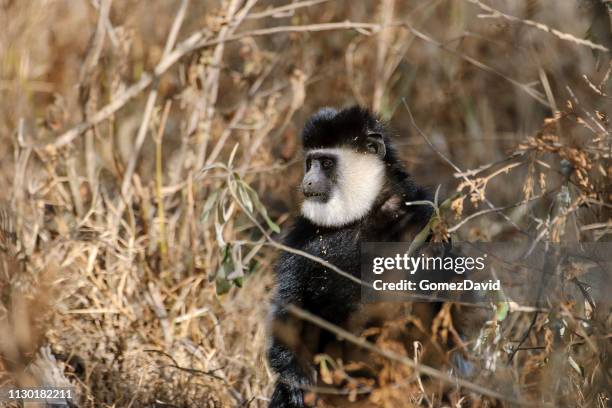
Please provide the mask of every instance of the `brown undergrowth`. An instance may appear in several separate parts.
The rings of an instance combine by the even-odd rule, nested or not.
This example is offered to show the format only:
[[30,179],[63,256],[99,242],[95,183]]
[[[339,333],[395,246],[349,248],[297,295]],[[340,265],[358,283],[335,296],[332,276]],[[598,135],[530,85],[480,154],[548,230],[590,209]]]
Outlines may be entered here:
[[[381,1],[309,0],[290,2],[259,0],[171,1],[0,1],[0,239],[0,386],[72,385],[78,406],[175,406],[194,407],[265,406],[274,379],[265,362],[265,319],[272,283],[271,268],[279,249],[273,242],[300,204],[296,187],[300,174],[299,131],[306,117],[320,107],[359,103],[375,109],[394,129],[401,156],[418,182],[440,189],[437,215],[432,225],[437,236],[470,241],[511,241],[526,238],[555,242],[610,241],[612,207],[610,5],[601,0],[433,1]],[[465,342],[465,353],[481,365],[472,383],[526,401],[555,406],[607,407],[610,403],[610,306],[586,300],[537,311],[516,304],[490,313]],[[422,343],[400,344],[393,337],[394,321],[361,336],[370,340],[378,372],[374,380],[359,377],[360,366],[317,356],[318,373],[328,384],[342,387],[347,401],[361,397],[374,406],[509,406],[509,402],[418,376],[406,359],[419,362]],[[426,329],[439,342],[453,335],[453,320],[445,307]]]

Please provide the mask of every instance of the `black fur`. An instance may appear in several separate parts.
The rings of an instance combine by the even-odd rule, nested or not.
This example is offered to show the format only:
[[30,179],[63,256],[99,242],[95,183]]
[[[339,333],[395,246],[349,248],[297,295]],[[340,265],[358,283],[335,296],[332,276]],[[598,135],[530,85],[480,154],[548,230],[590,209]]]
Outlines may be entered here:
[[[359,107],[353,107],[339,111],[327,108],[315,114],[306,124],[303,133],[303,149],[354,146],[361,142],[368,132],[382,134],[385,142],[386,180],[375,205],[365,217],[347,226],[336,228],[319,227],[303,217],[298,217],[285,239],[286,245],[302,250],[322,258],[354,276],[360,277],[360,242],[402,241],[408,227],[419,231],[427,224],[432,212],[429,205],[407,206],[404,202],[419,200],[431,200],[429,193],[424,189],[415,185],[397,156],[384,125],[371,112]],[[268,351],[269,364],[279,377],[271,399],[270,407],[304,407],[304,389],[314,383],[312,358],[333,336],[290,316],[284,306],[293,304],[340,326],[359,308],[360,288],[358,284],[345,278],[315,262],[298,255],[286,252],[281,255],[276,267],[276,289],[271,310],[272,328],[272,341]]]
[[302,135],[302,143],[304,149],[328,148],[352,145],[355,143],[355,138],[362,139],[370,132],[382,134],[385,138],[386,146],[390,144],[389,138],[386,136],[387,131],[379,119],[366,109],[358,106],[354,106],[337,112],[334,108],[323,108],[313,115],[306,123]]

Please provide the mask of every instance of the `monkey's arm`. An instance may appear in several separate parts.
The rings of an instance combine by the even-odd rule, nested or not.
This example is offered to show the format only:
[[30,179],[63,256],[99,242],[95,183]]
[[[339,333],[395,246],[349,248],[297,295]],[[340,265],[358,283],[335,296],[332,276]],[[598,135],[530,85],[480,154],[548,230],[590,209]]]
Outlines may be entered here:
[[298,351],[302,348],[301,339],[301,323],[290,317],[284,307],[277,305],[273,305],[272,316],[272,339],[268,351],[268,358],[271,368],[277,373],[278,377],[269,407],[274,408],[304,408],[304,389],[312,383],[307,367],[308,363],[300,359]]
[[287,318],[286,314],[287,312],[281,309],[275,313],[276,317],[272,323],[273,328],[272,341],[268,350],[268,360],[273,370],[279,375],[272,396],[269,407],[272,408],[299,408],[304,407],[304,389],[310,385],[311,381],[304,368],[305,364],[301,362],[296,348],[299,344],[288,344],[288,340],[294,343],[298,342],[300,338],[299,328],[294,325],[294,319]]
[[[308,360],[310,353],[306,352],[308,347],[303,336],[303,322],[290,314],[287,309],[286,305],[295,305],[303,308],[305,293],[305,265],[299,256],[287,253],[280,256],[275,269],[276,275],[276,291],[273,297],[269,316],[271,339],[268,350],[268,360],[273,371],[277,373],[278,377],[269,407],[274,408],[304,408],[304,389],[312,383]],[[295,228],[291,233],[296,233]]]

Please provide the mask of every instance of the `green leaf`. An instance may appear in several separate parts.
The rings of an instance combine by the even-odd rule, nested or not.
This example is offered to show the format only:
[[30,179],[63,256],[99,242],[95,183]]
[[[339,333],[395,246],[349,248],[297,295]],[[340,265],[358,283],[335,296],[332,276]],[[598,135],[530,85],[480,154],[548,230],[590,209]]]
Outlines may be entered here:
[[215,225],[214,223],[215,230],[215,234],[219,247],[223,248],[226,244],[223,238],[223,224],[220,223],[219,218],[219,209],[217,209],[216,214]]
[[241,244],[236,243],[232,246],[231,255],[233,270],[227,275],[227,279],[235,281],[240,278],[244,277],[244,266],[242,262],[242,257]]
[[439,211],[445,211],[450,209],[452,203],[455,199],[459,197],[460,193],[456,192],[441,203],[438,208]]
[[221,248],[220,259],[221,257],[220,264],[214,278],[216,291],[217,295],[222,295],[228,292],[231,288],[233,284],[241,289],[244,283],[243,270],[242,272],[243,267],[241,263],[236,261],[234,252],[238,247],[228,244]]
[[275,223],[269,217],[266,209],[261,202],[257,201],[256,204],[258,210],[262,216],[264,218],[270,229],[276,233],[280,233],[280,227]]
[[509,311],[509,306],[508,302],[498,302],[496,306],[496,320],[499,322],[505,320],[508,315]]
[[230,290],[231,286],[231,281],[226,277],[232,272],[234,268],[233,261],[231,255],[231,249],[229,244],[221,248],[221,261],[215,277],[216,291],[217,295],[221,295],[226,293]]
[[280,227],[275,223],[271,220],[264,205],[261,202],[255,190],[243,181],[240,181],[241,184],[246,190],[249,194],[253,202],[255,207],[262,217],[263,217],[270,229],[276,233],[280,233]]
[[231,207],[231,203],[228,199],[227,193],[226,195],[227,190],[224,190],[224,192],[220,200],[219,201],[219,206],[222,212],[222,216],[224,221],[225,222],[229,221],[231,213],[230,211]]
[[433,227],[434,223],[438,221],[438,217],[434,214],[433,214],[426,226],[416,235],[414,239],[411,243],[409,247],[407,252],[408,256],[412,256],[417,249],[425,243]]
[[253,203],[248,193],[245,189],[243,185],[245,183],[239,183],[238,186],[238,193],[243,205],[245,206],[250,213],[253,213]]
[[216,294],[218,295],[222,295],[228,293],[231,288],[231,284],[229,280],[217,278],[215,282],[216,286]]

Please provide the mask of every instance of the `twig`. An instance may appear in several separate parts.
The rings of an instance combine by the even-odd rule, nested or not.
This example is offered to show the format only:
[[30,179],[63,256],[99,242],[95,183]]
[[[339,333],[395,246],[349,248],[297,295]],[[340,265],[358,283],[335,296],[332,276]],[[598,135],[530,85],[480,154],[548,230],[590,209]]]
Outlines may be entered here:
[[162,58],[168,56],[174,47],[187,10],[189,4],[189,0],[182,0],[180,7],[173,22],[172,26],[165,45]]
[[483,63],[470,56],[452,49],[448,47],[444,44],[436,40],[424,33],[416,29],[409,24],[405,23],[398,24],[407,29],[417,37],[436,46],[441,49],[454,55],[487,72],[492,73],[499,76],[522,90],[544,106],[550,108],[550,105],[541,93],[533,89],[531,86],[521,83],[490,66]]
[[[524,155],[524,152],[514,152],[509,156],[497,161],[491,162],[484,165],[479,166],[478,168],[465,170],[463,173],[454,173],[453,176],[457,178],[467,176],[472,177],[476,175],[493,167],[515,159]],[[495,138],[490,139],[494,140]]]
[[559,31],[542,23],[527,19],[521,19],[511,15],[504,13],[485,4],[478,0],[467,0],[467,1],[480,7],[482,9],[492,14],[488,15],[478,15],[482,18],[502,18],[512,22],[519,23],[536,28],[542,31],[547,32],[565,41],[568,41],[594,49],[606,52],[611,52],[608,48],[600,44],[595,43],[591,41],[578,38],[570,34]]
[[581,227],[581,231],[586,231],[598,229],[608,228],[612,228],[612,219],[611,219],[606,222],[594,223],[585,225]]
[[[383,28],[380,24],[359,22],[343,21],[345,22],[337,22],[302,25],[279,26],[242,32],[229,36],[223,40],[218,38],[211,40],[203,40],[194,48],[200,48],[207,47],[218,44],[222,42],[227,42],[239,40],[243,38],[264,36],[282,33],[301,32],[314,32],[352,29],[364,34],[371,34],[378,31]],[[399,26],[402,24],[395,24]]]
[[160,350],[151,349],[147,349],[143,352],[152,353],[156,353],[164,356],[169,358],[173,362],[169,366],[189,373],[211,377],[221,381],[226,382],[224,378],[214,374],[213,373],[220,370],[225,367],[220,367],[212,370],[206,371],[196,369],[187,367],[180,366],[173,356],[165,352]]
[[523,205],[540,199],[552,192],[549,191],[548,193],[539,195],[523,201],[513,204],[506,206],[500,207],[496,207],[482,210],[469,215],[464,218],[459,222],[453,226],[448,228],[448,232],[451,233],[456,231],[466,223],[477,217],[495,212],[504,211],[509,209],[518,207]]
[[92,70],[96,67],[97,64],[104,45],[104,40],[106,31],[104,27],[104,21],[109,18],[110,8],[111,10],[112,0],[102,0],[100,3],[99,12],[99,16],[95,32],[94,32],[91,43],[90,50],[82,67],[80,78],[82,83],[86,76],[90,75]]
[[261,12],[253,13],[249,14],[245,19],[258,19],[267,17],[271,16],[275,16],[284,13],[293,12],[300,8],[305,8],[324,3],[331,0],[309,0],[307,1],[298,2],[274,8],[269,9]]
[[[553,250],[547,248],[546,250],[545,261],[542,272],[536,297],[536,305],[537,307],[542,296],[546,278],[555,272],[551,269],[558,267],[560,262],[557,258],[557,256],[552,254]],[[536,322],[540,312],[536,312],[532,318],[529,326],[522,336],[517,345],[513,349],[508,359],[508,365],[511,364],[514,357],[523,344],[527,339]],[[555,264],[553,266],[553,256]]]
[[526,340],[529,336],[530,333],[536,322],[539,315],[539,312],[535,312],[533,316],[529,326],[528,327],[519,340],[517,346],[513,348],[508,360],[508,365],[511,363],[514,357],[518,351],[522,349],[521,347],[522,345]]
[[[136,166],[141,148],[144,143],[152,113],[154,108],[157,95],[157,88],[155,85],[150,92],[146,103],[144,113],[141,122],[134,144],[126,170],[124,174],[121,190],[121,193],[125,201],[129,201],[129,196],[132,179]],[[120,211],[121,214],[124,211]]]

